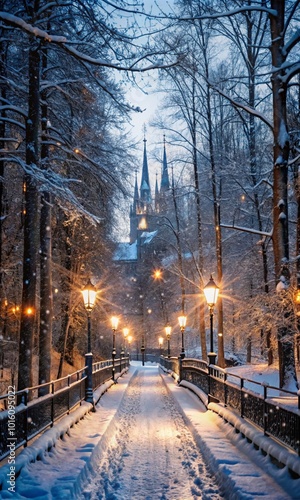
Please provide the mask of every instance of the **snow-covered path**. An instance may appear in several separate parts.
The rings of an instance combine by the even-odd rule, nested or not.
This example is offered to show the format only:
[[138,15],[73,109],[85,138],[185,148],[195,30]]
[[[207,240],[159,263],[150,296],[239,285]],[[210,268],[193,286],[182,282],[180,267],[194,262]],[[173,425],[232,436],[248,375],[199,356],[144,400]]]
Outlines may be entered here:
[[208,471],[194,440],[165,385],[159,376],[155,366],[152,370],[148,368],[138,370],[130,383],[120,407],[116,432],[101,460],[92,484],[86,488],[83,498],[100,499],[139,500],[143,499],[148,500],[168,499],[173,500],[187,500],[195,498],[212,499],[219,499],[218,486]]
[[[269,456],[265,456],[237,432],[235,428],[212,411],[207,411],[197,396],[187,389],[178,385],[170,375],[163,372],[156,366],[132,363],[128,372],[118,379],[118,384],[108,383],[109,390],[103,394],[97,405],[97,411],[88,413],[82,418],[91,406],[85,403],[60,421],[19,454],[17,462],[23,465],[17,478],[15,492],[9,492],[7,481],[1,481],[4,488],[0,493],[0,499],[77,500],[195,500],[199,498],[211,500],[224,498],[228,500],[300,500],[300,479],[292,479],[287,466],[279,469],[272,462]],[[7,465],[0,468],[0,477],[7,475]],[[101,387],[97,390],[99,398],[105,388]],[[300,459],[294,454],[294,460]]]

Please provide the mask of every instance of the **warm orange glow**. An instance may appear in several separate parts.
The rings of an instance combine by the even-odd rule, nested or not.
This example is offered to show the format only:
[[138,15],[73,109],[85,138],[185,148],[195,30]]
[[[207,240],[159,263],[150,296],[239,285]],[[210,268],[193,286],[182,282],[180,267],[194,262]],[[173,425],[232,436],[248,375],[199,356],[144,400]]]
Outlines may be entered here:
[[168,338],[171,334],[171,326],[167,325],[165,328],[166,335]]
[[295,302],[296,304],[300,304],[300,290],[297,290],[295,294]]
[[77,148],[75,148],[74,151],[75,153],[79,153],[81,151]]
[[147,223],[145,217],[142,217],[139,222],[139,224],[138,228],[141,230],[147,229]]
[[111,319],[111,323],[112,327],[113,330],[117,330],[119,321],[119,318],[117,316],[113,316]]
[[179,325],[181,330],[185,330],[184,329],[186,325],[187,317],[184,315],[180,316],[178,318]]
[[203,290],[206,300],[208,306],[211,308],[215,306],[217,302],[219,292],[219,288],[216,284],[211,276],[209,281]]
[[154,270],[153,274],[153,278],[156,279],[161,279],[162,277],[162,271],[159,269],[155,269],[157,270]]
[[95,304],[96,299],[97,291],[95,287],[91,282],[90,279],[87,284],[83,290],[81,292],[83,297],[84,305],[87,311],[91,312]]
[[130,334],[127,338],[128,343],[131,344],[131,343],[133,339],[133,338]]
[[34,310],[33,308],[29,307],[27,309],[26,307],[25,313],[29,316],[33,314]]
[[123,328],[123,333],[125,338],[127,338],[129,333],[129,328]]
[[164,341],[163,337],[159,337],[158,341],[159,339],[159,346],[162,346],[163,344],[163,339]]

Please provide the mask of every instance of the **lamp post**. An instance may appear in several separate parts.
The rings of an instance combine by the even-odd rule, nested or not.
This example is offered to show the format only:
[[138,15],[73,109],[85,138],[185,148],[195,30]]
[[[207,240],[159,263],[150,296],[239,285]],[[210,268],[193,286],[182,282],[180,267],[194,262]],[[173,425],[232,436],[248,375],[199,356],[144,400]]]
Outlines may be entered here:
[[112,379],[115,383],[115,361],[116,353],[115,338],[115,334],[118,326],[119,320],[119,318],[115,316],[114,315],[111,319],[111,322],[113,334],[113,339],[112,358]]
[[142,366],[144,366],[145,362],[145,342],[144,335],[143,333],[142,340],[141,348],[142,360]]
[[217,302],[219,292],[219,288],[216,284],[211,276],[209,281],[203,290],[210,313],[210,351],[208,354],[209,364],[215,364],[216,358],[216,353],[214,352],[213,331],[213,313],[214,307]]
[[86,388],[85,397],[86,401],[94,405],[93,394],[92,366],[93,360],[93,356],[91,350],[91,312],[95,304],[96,299],[97,291],[94,285],[92,284],[90,278],[88,282],[82,291],[84,306],[87,312],[88,324],[87,341],[87,352],[85,356],[85,361],[87,368]]
[[184,338],[184,333],[186,325],[187,317],[184,315],[182,315],[178,317],[179,324],[181,332],[182,347],[180,356],[182,360],[183,359],[185,358]]
[[167,325],[165,328],[165,331],[168,344],[168,350],[167,352],[168,358],[172,357],[170,355],[170,344],[171,330],[171,326]]

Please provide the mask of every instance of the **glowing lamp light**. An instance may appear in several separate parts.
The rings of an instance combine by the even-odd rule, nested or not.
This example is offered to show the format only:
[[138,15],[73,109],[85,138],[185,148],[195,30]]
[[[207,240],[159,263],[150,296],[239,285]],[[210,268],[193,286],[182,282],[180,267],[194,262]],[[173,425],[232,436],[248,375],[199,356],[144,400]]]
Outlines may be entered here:
[[143,230],[147,229],[147,223],[145,218],[143,217],[140,221],[138,227],[138,229]]
[[91,312],[95,304],[96,299],[97,291],[95,287],[91,282],[90,279],[82,291],[84,306],[87,311],[87,312]]
[[159,337],[158,341],[159,339],[159,346],[162,346],[163,344],[163,337]]
[[154,270],[153,274],[153,278],[156,279],[161,279],[162,277],[162,271],[159,269],[155,269],[157,270]]
[[129,332],[129,328],[123,328],[123,332],[125,339],[128,337]]
[[111,319],[111,323],[112,327],[113,330],[117,330],[119,321],[119,318],[117,316],[113,316]]
[[300,290],[297,290],[295,294],[295,303],[300,305]]
[[184,330],[186,326],[187,317],[184,315],[180,316],[178,318],[179,325],[181,330]]
[[169,337],[171,334],[171,326],[167,325],[165,328],[165,332],[167,337]]
[[207,304],[209,308],[213,308],[216,305],[218,297],[219,292],[219,288],[216,284],[211,276],[209,281],[203,290],[206,300]]

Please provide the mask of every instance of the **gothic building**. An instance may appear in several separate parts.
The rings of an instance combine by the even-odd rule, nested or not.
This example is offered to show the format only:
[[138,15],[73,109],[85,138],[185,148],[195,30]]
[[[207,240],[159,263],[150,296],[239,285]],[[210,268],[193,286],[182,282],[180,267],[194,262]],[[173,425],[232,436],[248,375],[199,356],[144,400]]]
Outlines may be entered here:
[[172,201],[167,160],[165,138],[164,140],[160,187],[156,176],[154,195],[152,195],[147,156],[146,139],[144,139],[144,145],[142,171],[140,190],[138,187],[137,172],[135,178],[135,185],[134,189],[133,202],[130,207],[130,228],[129,243],[119,243],[114,258],[116,264],[127,266],[129,272],[137,271],[140,266],[147,267],[152,264],[158,263],[166,251],[166,243],[161,234],[165,232],[164,225],[164,219],[170,215],[172,211]]
[[165,298],[163,290],[164,284],[162,279],[159,283],[154,278],[154,271],[162,267],[162,261],[174,251],[174,235],[168,228],[172,223],[173,202],[172,193],[172,184],[169,178],[165,139],[164,140],[160,184],[157,175],[153,194],[150,180],[147,155],[146,140],[144,138],[144,146],[141,182],[138,188],[137,174],[136,172],[133,199],[129,212],[130,226],[129,243],[118,243],[114,256],[114,263],[119,281],[119,286],[116,284],[112,301],[116,309],[121,315],[126,325],[130,328],[139,347],[143,345],[155,347],[158,333],[168,321]]

